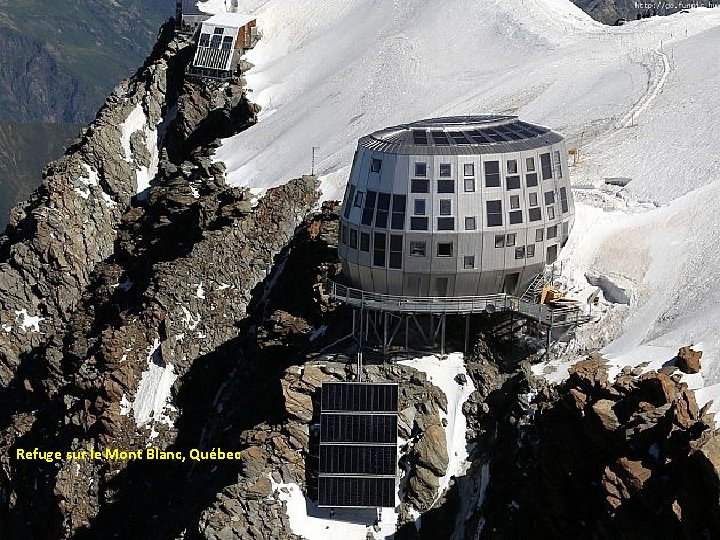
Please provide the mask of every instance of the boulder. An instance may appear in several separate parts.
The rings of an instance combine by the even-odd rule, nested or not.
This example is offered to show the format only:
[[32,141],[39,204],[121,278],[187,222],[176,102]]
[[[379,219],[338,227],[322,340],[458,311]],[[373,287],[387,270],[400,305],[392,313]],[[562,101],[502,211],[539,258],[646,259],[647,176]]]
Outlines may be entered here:
[[702,357],[702,351],[696,351],[689,347],[680,348],[676,358],[676,365],[681,371],[687,374],[694,374],[699,372],[701,368],[701,364],[700,361]]
[[614,431],[621,425],[613,409],[615,404],[612,400],[602,399],[593,404],[592,409],[595,415],[607,431]]
[[410,498],[418,509],[423,510],[428,509],[432,504],[437,494],[439,486],[439,478],[433,472],[426,468],[419,465],[415,469],[414,473],[410,478],[408,484],[408,489]]
[[449,462],[445,433],[445,431],[441,425],[434,424],[427,428],[414,448],[417,458],[418,464],[430,470],[439,477],[445,475]]
[[291,385],[292,383],[286,380],[281,381],[283,395],[285,402],[285,408],[290,415],[304,422],[310,422],[313,417],[313,404],[311,396],[294,390]]

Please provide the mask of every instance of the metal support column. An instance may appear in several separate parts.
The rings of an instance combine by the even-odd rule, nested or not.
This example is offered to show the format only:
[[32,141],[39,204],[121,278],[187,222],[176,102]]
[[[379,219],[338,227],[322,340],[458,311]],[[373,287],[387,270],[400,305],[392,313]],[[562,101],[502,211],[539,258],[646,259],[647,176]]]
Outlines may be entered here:
[[469,349],[469,343],[470,321],[470,317],[469,315],[465,315],[465,330],[464,349],[464,353],[468,355]]
[[446,316],[444,313],[441,317],[441,322],[440,320],[441,328],[441,356],[445,357],[445,349],[446,327]]

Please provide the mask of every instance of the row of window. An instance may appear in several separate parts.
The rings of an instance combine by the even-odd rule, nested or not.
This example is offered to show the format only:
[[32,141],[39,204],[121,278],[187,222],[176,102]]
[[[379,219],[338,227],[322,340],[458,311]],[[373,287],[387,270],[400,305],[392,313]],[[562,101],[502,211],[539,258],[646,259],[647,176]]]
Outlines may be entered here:
[[[401,235],[381,233],[375,232],[373,236],[373,266],[385,267],[386,256],[389,252],[388,268],[393,269],[402,269],[403,242],[405,238]],[[340,240],[342,244],[347,245],[352,249],[358,249],[363,252],[371,253],[370,233],[360,231],[346,226],[340,223]],[[495,248],[515,248],[515,259],[531,258],[535,256],[535,243],[524,245],[516,246],[516,233],[495,235]],[[557,238],[559,228],[555,225],[546,229],[540,228],[535,230],[535,242],[539,243]],[[420,240],[411,240],[409,244],[408,254],[412,257],[427,257],[427,242]],[[446,258],[454,256],[454,242],[437,242],[437,257]],[[465,268],[474,268],[474,256],[465,256]],[[569,227],[565,221],[562,225],[562,235],[567,236]],[[467,257],[473,257],[473,266],[467,266]]]
[[[396,195],[368,190],[367,194],[361,191],[356,191],[354,186],[349,187],[348,201],[353,201],[352,205],[346,202],[343,217],[349,218],[352,207],[362,208],[361,224],[383,229],[388,228],[395,230],[402,230],[405,226],[407,200],[405,195]],[[426,215],[427,211],[427,199],[417,198],[413,202],[413,213],[410,219],[410,229],[416,231],[429,231],[429,219]],[[439,217],[437,217],[437,231],[455,231],[455,219],[452,212],[452,199],[439,199]],[[502,200],[486,201],[487,227],[503,226],[503,217]],[[519,195],[511,195],[509,201],[508,224],[523,224],[523,214]],[[542,221],[542,211],[539,206],[538,193],[528,193],[528,222]],[[544,192],[547,220],[556,219],[555,208],[555,191]],[[568,213],[569,209],[566,186],[559,189],[561,210],[563,214]],[[477,225],[475,216],[467,216],[465,220],[465,230],[475,230]]]
[[[499,161],[484,161],[486,187],[500,187],[501,174]],[[517,159],[506,160],[506,179],[508,186],[517,184],[519,189],[520,177]],[[553,178],[553,164],[551,160],[551,153],[540,154],[540,162],[543,180]],[[525,161],[526,178],[528,182],[533,181],[537,186],[537,174],[535,157],[528,157]],[[414,177],[428,177],[428,166],[426,162],[414,162]],[[439,178],[449,178],[453,176],[452,164],[442,162],[439,166]],[[559,151],[553,151],[554,170],[558,178],[562,178],[561,156]],[[462,167],[464,177],[475,177],[475,163],[464,163]],[[380,173],[382,168],[382,160],[374,157],[371,161],[370,171],[374,173]],[[509,186],[508,189],[516,189]]]
[[232,48],[233,39],[232,35],[223,36],[223,28],[216,28],[212,37],[207,33],[202,33],[199,40],[199,47],[218,49],[229,50]]

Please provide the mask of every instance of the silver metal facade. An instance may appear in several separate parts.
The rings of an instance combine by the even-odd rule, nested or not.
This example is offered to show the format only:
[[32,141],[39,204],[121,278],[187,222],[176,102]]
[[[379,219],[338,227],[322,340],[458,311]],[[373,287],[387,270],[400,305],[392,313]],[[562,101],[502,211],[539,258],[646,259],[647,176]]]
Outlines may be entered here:
[[[451,119],[432,119],[380,131],[360,140],[341,210],[339,253],[345,272],[353,286],[365,291],[393,295],[435,297],[473,296],[499,293],[518,294],[547,264],[555,261],[574,223],[574,207],[570,186],[566,149],[562,136],[546,128],[521,122],[514,117],[456,117]],[[426,145],[408,143],[414,135],[421,144],[423,139],[413,133],[418,130],[425,131]]]

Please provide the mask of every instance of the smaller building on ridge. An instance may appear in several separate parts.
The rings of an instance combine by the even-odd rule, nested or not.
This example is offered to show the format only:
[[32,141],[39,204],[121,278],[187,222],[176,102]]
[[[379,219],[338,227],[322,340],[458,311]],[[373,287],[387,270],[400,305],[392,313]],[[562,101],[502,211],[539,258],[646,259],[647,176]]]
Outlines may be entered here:
[[225,80],[232,78],[237,72],[240,58],[245,51],[254,47],[258,39],[256,20],[254,16],[236,13],[222,13],[213,16],[203,22],[201,26],[195,55],[190,70],[190,74],[206,78]]

